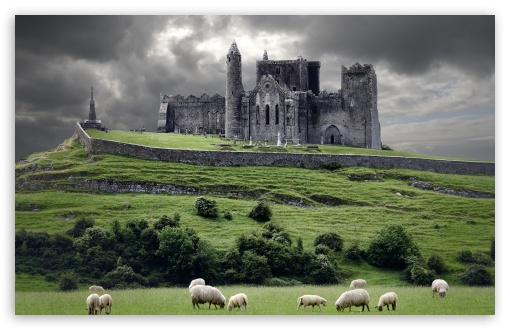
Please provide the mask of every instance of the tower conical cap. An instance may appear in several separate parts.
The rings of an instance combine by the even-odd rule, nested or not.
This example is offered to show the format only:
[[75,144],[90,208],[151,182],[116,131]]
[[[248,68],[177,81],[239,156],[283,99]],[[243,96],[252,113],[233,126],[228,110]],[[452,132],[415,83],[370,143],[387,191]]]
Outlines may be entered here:
[[228,54],[240,54],[239,50],[235,41],[236,40],[234,40],[230,47],[229,52],[228,50]]

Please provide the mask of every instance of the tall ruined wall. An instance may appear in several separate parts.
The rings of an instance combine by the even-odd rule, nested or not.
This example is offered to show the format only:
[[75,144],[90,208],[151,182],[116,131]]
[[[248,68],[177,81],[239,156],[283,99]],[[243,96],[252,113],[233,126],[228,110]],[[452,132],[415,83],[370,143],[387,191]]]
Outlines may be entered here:
[[377,80],[372,65],[366,64],[362,66],[357,63],[348,69],[342,65],[342,97],[344,98],[345,110],[351,113],[352,120],[351,125],[351,133],[348,140],[346,138],[346,144],[370,148],[380,149],[380,126],[378,117],[377,102]]
[[196,133],[194,132],[213,134],[224,132],[224,128],[225,120],[224,116],[225,110],[225,98],[217,93],[211,97],[204,93],[200,98],[191,95],[186,98],[180,95],[174,96],[170,96],[162,94],[160,102],[160,116],[158,122],[158,132],[165,132]]

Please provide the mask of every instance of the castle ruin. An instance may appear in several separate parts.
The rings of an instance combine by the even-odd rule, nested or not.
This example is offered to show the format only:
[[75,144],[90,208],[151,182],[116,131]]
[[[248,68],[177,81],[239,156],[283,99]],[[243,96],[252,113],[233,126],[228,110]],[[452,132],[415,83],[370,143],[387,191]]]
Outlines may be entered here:
[[226,56],[226,97],[218,94],[211,96],[204,94],[198,98],[192,95],[185,98],[179,95],[173,96],[161,93],[157,132],[165,133],[170,132],[181,133],[224,134],[226,138],[260,141],[276,141],[280,135],[282,140],[295,144],[335,144],[381,149],[381,134],[377,106],[377,77],[371,64],[360,65],[358,62],[349,68],[342,66],[341,81],[341,89],[336,93],[328,93],[320,90],[320,71],[321,63],[317,61],[308,61],[300,56],[295,60],[269,60],[266,50],[261,61],[256,61],[256,82],[253,90],[245,90],[242,81],[242,69],[241,54],[234,40]]

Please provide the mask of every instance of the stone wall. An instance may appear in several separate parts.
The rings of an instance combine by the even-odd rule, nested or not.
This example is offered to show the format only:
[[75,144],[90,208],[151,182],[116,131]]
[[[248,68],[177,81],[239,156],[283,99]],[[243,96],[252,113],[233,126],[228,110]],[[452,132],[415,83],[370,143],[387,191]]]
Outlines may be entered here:
[[154,148],[134,144],[90,138],[77,123],[76,131],[81,140],[88,148],[91,153],[105,153],[136,157],[143,159],[210,166],[283,166],[313,168],[325,163],[337,162],[345,166],[356,166],[382,168],[388,169],[396,168],[427,171],[440,173],[457,174],[474,174],[495,175],[495,163],[484,162],[457,161],[387,156],[353,155],[345,154],[341,155],[327,154],[297,154],[293,153],[220,151],[190,150],[163,148]]

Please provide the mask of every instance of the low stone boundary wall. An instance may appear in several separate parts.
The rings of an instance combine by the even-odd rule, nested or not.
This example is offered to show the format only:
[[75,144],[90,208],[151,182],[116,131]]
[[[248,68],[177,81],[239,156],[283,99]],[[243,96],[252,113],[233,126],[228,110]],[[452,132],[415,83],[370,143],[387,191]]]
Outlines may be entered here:
[[309,168],[317,167],[324,163],[337,162],[344,166],[356,166],[382,168],[386,169],[397,168],[452,174],[474,174],[495,175],[495,163],[414,158],[391,156],[358,155],[344,154],[306,154],[267,152],[217,151],[173,149],[169,148],[158,148],[107,140],[92,138],[77,124],[76,131],[80,139],[84,143],[91,153],[104,153],[135,157],[148,160],[153,160],[210,166],[289,166]]

